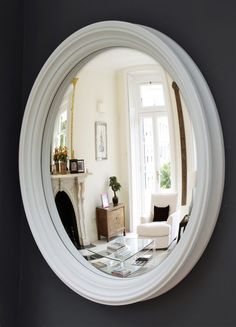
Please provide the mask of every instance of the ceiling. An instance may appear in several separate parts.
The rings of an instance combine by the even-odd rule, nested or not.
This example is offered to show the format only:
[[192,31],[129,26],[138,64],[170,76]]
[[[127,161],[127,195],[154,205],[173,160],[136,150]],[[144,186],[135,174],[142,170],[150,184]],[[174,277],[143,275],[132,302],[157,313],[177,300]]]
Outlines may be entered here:
[[96,71],[99,70],[107,71],[108,70],[112,71],[113,70],[115,71],[123,69],[134,66],[149,65],[156,65],[159,63],[151,57],[142,52],[135,50],[127,48],[114,48],[105,51],[97,55],[84,66],[83,69]]

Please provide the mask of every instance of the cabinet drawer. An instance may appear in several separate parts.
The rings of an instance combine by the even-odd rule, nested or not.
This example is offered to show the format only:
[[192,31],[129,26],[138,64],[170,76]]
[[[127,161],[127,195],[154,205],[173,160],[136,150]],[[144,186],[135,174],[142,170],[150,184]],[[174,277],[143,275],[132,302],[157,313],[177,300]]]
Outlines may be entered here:
[[111,233],[115,233],[118,230],[122,229],[124,226],[124,217],[123,208],[120,208],[120,209],[110,212],[108,219],[109,232]]
[[110,237],[111,237],[121,232],[125,235],[125,209],[124,205],[121,204],[115,207],[111,206],[108,208],[97,207],[96,210],[97,232],[98,230],[98,239],[100,239],[100,236],[105,236],[109,242]]

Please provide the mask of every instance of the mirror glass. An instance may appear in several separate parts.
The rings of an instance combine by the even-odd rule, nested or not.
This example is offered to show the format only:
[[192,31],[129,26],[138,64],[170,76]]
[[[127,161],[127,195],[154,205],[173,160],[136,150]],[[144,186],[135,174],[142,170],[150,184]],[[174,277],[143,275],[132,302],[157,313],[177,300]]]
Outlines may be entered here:
[[95,56],[80,69],[71,80],[60,104],[52,133],[50,163],[52,188],[56,206],[65,233],[63,237],[68,238],[78,252],[96,268],[100,271],[111,276],[122,278],[134,277],[149,271],[161,263],[175,248],[180,242],[191,215],[196,185],[197,161],[194,134],[190,116],[178,86],[165,69],[154,59],[142,52],[127,48],[112,48]]

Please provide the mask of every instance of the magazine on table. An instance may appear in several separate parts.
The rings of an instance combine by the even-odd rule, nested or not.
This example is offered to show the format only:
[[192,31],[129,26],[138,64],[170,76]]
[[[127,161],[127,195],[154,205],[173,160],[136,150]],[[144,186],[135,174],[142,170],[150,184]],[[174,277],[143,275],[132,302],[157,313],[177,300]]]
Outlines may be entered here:
[[107,264],[101,261],[96,261],[92,262],[92,265],[97,268],[99,269],[107,267]]
[[114,270],[110,273],[114,276],[119,277],[126,277],[130,275],[132,271],[128,269],[120,268],[119,270],[119,268]]
[[108,251],[109,250],[116,251],[121,249],[126,246],[124,245],[126,244],[119,242],[114,242],[110,244],[107,246]]

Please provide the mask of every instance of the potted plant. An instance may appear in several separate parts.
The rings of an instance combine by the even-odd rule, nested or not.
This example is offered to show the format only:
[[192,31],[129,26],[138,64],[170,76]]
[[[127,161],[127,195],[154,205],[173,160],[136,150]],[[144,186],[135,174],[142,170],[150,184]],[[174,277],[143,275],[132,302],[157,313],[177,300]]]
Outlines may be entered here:
[[109,188],[110,186],[114,193],[114,195],[112,199],[112,201],[114,206],[118,205],[118,198],[116,194],[116,192],[120,190],[121,188],[121,184],[117,181],[117,177],[116,176],[112,176],[110,177],[109,178]]

